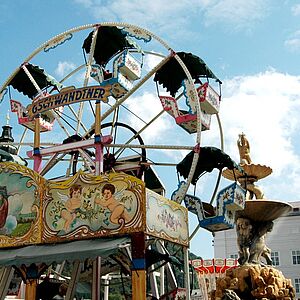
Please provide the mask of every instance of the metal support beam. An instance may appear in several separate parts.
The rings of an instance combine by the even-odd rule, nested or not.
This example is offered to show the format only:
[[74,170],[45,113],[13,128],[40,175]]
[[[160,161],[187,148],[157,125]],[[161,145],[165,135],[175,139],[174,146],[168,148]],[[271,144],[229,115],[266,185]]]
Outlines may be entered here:
[[101,282],[101,257],[96,257],[94,261],[93,262],[92,285],[92,300],[100,300]]
[[13,267],[9,266],[11,267],[4,267],[0,269],[0,300],[4,300],[7,294],[9,286],[13,276],[14,272],[14,271]]
[[73,300],[76,288],[77,283],[79,278],[80,273],[81,263],[80,261],[75,261],[73,265],[73,269],[70,282],[69,283],[68,288],[65,299],[68,300]]

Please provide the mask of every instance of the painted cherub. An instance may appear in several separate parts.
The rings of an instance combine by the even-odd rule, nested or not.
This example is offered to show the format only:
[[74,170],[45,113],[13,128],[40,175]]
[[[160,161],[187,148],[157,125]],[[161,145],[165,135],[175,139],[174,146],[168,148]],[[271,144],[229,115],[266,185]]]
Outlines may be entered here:
[[95,198],[94,202],[109,210],[111,212],[110,219],[111,223],[115,224],[119,224],[119,220],[123,218],[125,222],[129,222],[130,218],[126,209],[123,203],[119,202],[115,197],[114,195],[116,191],[115,185],[108,183],[103,186],[102,191],[102,197],[95,197]]
[[63,229],[66,231],[69,230],[70,227],[72,223],[75,219],[76,218],[76,214],[80,209],[82,202],[82,186],[78,185],[79,184],[75,184],[70,188],[69,193],[69,197],[67,201],[65,203],[64,207],[61,211],[61,216],[64,220],[65,221]]

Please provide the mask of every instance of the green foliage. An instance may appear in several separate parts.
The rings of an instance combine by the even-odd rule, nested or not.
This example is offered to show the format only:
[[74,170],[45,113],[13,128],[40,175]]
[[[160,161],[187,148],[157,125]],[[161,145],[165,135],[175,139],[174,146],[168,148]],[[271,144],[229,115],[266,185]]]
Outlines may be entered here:
[[108,298],[110,300],[123,300],[124,299],[123,296],[122,296],[119,294],[111,294],[111,292]]
[[11,234],[11,237],[16,237],[23,236],[29,231],[31,226],[32,226],[32,223],[30,222],[28,223],[18,223],[17,227],[15,228]]

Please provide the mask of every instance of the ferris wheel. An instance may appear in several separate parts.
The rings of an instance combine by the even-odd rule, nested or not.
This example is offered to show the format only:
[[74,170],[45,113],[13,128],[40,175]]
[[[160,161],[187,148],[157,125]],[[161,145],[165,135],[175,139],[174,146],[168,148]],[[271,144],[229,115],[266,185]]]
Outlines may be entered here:
[[[36,192],[29,191],[41,199],[39,210],[43,217],[37,213],[33,217],[42,224],[42,242],[64,242],[68,240],[94,238],[97,234],[101,237],[132,233],[132,226],[144,231],[145,218],[151,225],[161,222],[170,236],[169,240],[184,246],[186,277],[189,278],[187,248],[197,229],[189,237],[187,219],[187,209],[198,216],[200,226],[213,232],[230,228],[234,221],[232,212],[242,207],[228,202],[220,193],[220,210],[212,210],[212,216],[207,215],[216,195],[223,167],[236,168],[230,157],[223,152],[223,133],[218,113],[221,99],[221,82],[201,58],[191,53],[176,51],[156,35],[145,29],[127,23],[97,23],[74,28],[57,35],[45,42],[30,54],[12,73],[0,88],[0,103],[2,111],[10,110],[10,123],[3,127],[7,132],[1,136],[0,146],[14,146],[13,151],[5,154],[0,151],[0,162],[13,161],[27,166],[25,174],[36,183]],[[97,209],[101,203],[97,188],[110,181],[115,182],[124,199],[135,199],[131,204],[133,209],[127,221],[123,214],[114,219],[113,212],[107,208]],[[210,204],[206,205],[194,195],[188,194],[190,183],[194,185],[204,172],[211,172],[214,167],[220,170]],[[82,213],[78,207],[68,215],[60,193],[66,197],[77,174],[84,183],[83,204],[87,204],[90,199],[94,206],[89,210],[94,214]],[[201,133],[210,129],[212,118],[216,118],[219,126],[221,149],[201,146]],[[168,221],[168,210],[157,209],[166,193],[165,181],[173,193],[163,199],[175,217],[178,209],[181,218],[174,222],[174,218]],[[149,225],[146,229],[147,236],[140,247],[145,250],[144,244],[149,236],[168,241],[165,232],[161,233],[161,228],[155,228],[155,235]],[[9,178],[10,171],[15,176],[15,168],[3,164],[1,172]],[[165,254],[162,243],[155,246],[161,256]],[[117,175],[124,174],[132,179],[125,183]],[[184,223],[183,238],[175,227]],[[237,186],[230,186],[230,193],[234,192],[235,199]],[[134,247],[141,241],[137,238],[130,247]],[[146,189],[136,188],[140,181]],[[156,213],[145,216],[145,210]],[[186,209],[180,205],[184,200]],[[73,229],[72,221],[77,222]],[[59,229],[57,219],[61,221]],[[32,222],[28,220],[29,228]],[[136,194],[131,193],[136,189]]]
[[176,164],[174,160],[182,158],[182,151],[193,151],[193,156],[185,181],[174,198],[176,202],[181,202],[193,178],[198,161],[201,138],[201,131],[209,129],[211,117],[218,114],[220,95],[211,87],[215,84],[220,88],[220,81],[200,58],[190,53],[176,52],[161,39],[154,34],[137,26],[124,23],[101,23],[76,27],[55,36],[33,51],[9,77],[0,89],[2,106],[9,105],[11,112],[16,114],[11,122],[17,122],[18,134],[14,135],[19,157],[26,158],[32,168],[46,178],[59,180],[74,175],[80,168],[86,172],[98,174],[112,170],[126,172],[145,180],[146,184],[163,192],[163,184],[154,184],[159,181],[154,168],[160,168],[167,179],[171,173],[162,170],[166,167],[174,168]]

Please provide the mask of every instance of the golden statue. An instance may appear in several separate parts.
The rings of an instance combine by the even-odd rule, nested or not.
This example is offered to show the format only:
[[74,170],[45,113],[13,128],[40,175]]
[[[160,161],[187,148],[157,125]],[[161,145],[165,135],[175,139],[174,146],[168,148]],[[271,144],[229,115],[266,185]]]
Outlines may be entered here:
[[246,137],[244,133],[240,134],[239,133],[239,138],[237,142],[238,150],[239,148],[240,160],[240,164],[251,164],[252,162],[250,156],[250,146],[249,142]]

